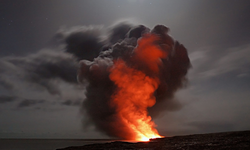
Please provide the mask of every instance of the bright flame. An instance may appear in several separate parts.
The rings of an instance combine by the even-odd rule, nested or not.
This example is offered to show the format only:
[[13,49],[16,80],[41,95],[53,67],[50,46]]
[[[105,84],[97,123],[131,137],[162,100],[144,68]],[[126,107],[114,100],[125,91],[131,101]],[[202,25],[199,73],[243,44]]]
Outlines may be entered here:
[[132,134],[130,138],[131,140],[144,141],[148,141],[152,138],[158,138],[162,137],[155,128],[155,124],[148,115],[147,108],[153,106],[156,101],[154,95],[155,90],[158,88],[159,82],[158,76],[159,64],[161,63],[160,58],[166,58],[166,52],[164,52],[156,46],[155,42],[158,38],[154,35],[150,34],[145,36],[140,40],[138,42],[138,46],[134,52],[133,58],[141,61],[154,75],[153,77],[148,76],[143,72],[134,68],[128,66],[125,61],[121,60],[114,61],[114,67],[111,69],[110,78],[116,85],[118,88],[116,92],[112,95],[111,106],[115,107],[117,113],[117,117],[122,121],[123,125],[129,130],[128,132]]

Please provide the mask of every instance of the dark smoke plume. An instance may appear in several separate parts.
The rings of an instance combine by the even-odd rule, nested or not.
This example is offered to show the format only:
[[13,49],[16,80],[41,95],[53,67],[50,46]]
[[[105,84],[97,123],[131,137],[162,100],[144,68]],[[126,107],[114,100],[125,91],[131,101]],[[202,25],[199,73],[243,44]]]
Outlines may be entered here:
[[[155,26],[152,30],[142,25],[136,26],[125,23],[121,23],[113,27],[107,34],[108,35],[100,46],[97,41],[98,37],[93,37],[89,38],[94,41],[92,44],[97,43],[95,48],[89,45],[85,46],[84,43],[90,43],[86,41],[85,36],[75,35],[78,39],[72,38],[73,40],[69,42],[67,51],[76,54],[81,48],[81,51],[94,51],[99,54],[97,57],[88,58],[80,61],[80,68],[78,74],[78,81],[84,84],[87,84],[86,93],[86,98],[82,105],[82,111],[87,119],[85,123],[91,122],[95,125],[96,129],[112,137],[122,137],[119,135],[128,134],[113,122],[117,122],[116,113],[115,109],[110,106],[111,95],[114,93],[117,87],[109,78],[110,73],[110,69],[113,65],[115,60],[121,59],[132,67],[135,67],[150,76],[152,76],[152,72],[144,65],[140,59],[130,59],[134,51],[138,44],[137,42],[147,33],[154,34],[160,38],[155,42],[160,48],[162,50],[168,53],[167,58],[161,59],[162,65],[160,66],[159,75],[160,83],[158,88],[153,95],[156,97],[156,103],[153,107],[149,108],[149,115],[155,118],[161,111],[172,111],[180,108],[179,102],[174,102],[174,93],[180,88],[184,87],[187,83],[186,74],[191,65],[186,49],[183,45],[176,41],[168,34],[169,30],[166,26],[160,25]],[[80,49],[74,49],[70,46],[70,43],[75,43],[74,46]],[[89,50],[85,50],[84,48],[89,48]],[[79,57],[80,59],[85,57]]]
[[[168,35],[169,29],[162,25],[155,26],[152,30],[145,26],[141,25],[135,25],[126,22],[122,22],[105,30],[104,28],[95,26],[85,27],[76,27],[69,30],[62,30],[56,34],[55,39],[59,45],[63,47],[64,52],[60,52],[53,50],[41,50],[40,52],[23,57],[5,57],[0,60],[0,88],[9,93],[0,96],[0,103],[7,103],[22,99],[17,108],[29,107],[44,103],[46,101],[39,99],[35,100],[18,95],[17,89],[25,84],[36,90],[44,90],[53,95],[64,95],[56,81],[62,81],[71,85],[77,85],[78,81],[86,86],[85,95],[86,97],[82,104],[81,110],[84,115],[84,126],[91,124],[95,125],[96,129],[112,137],[124,137],[128,132],[122,129],[113,122],[119,122],[116,110],[110,104],[111,97],[118,87],[110,79],[110,70],[114,65],[114,61],[119,60],[123,60],[130,67],[135,68],[143,72],[148,76],[154,76],[150,69],[144,63],[143,58],[132,57],[140,39],[147,34],[154,34],[159,38],[154,42],[160,49],[168,54],[167,58],[162,58],[159,73],[160,84],[154,94],[156,98],[156,104],[148,110],[151,117],[157,117],[163,111],[171,111],[180,109],[181,105],[174,98],[174,93],[180,88],[184,87],[187,81],[185,77],[190,66],[190,62],[185,47]],[[79,105],[80,101],[77,96],[65,97],[61,105],[72,106]],[[78,75],[76,79],[77,68],[78,70]],[[71,100],[77,98],[76,102]],[[27,90],[28,95],[31,91]]]
[[[29,55],[25,57],[6,57],[0,60],[0,86],[10,89],[14,89],[16,84],[15,80],[21,80],[25,82],[34,86],[42,87],[52,94],[60,94],[60,91],[58,91],[57,86],[50,82],[51,80],[55,79],[59,79],[72,84],[77,84],[77,76],[76,78],[77,68],[78,64],[74,57],[67,53],[52,51],[44,50],[35,54]],[[10,78],[13,77],[14,79]]]

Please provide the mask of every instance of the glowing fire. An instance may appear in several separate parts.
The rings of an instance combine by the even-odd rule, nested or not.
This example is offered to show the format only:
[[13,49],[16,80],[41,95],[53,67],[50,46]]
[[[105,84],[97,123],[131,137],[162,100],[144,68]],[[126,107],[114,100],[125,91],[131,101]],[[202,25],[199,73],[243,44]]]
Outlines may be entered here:
[[113,67],[110,71],[110,79],[115,83],[118,88],[116,92],[112,96],[111,106],[115,107],[117,115],[122,122],[125,127],[131,131],[128,132],[132,133],[130,139],[140,141],[149,141],[150,138],[158,138],[162,137],[155,128],[156,126],[155,124],[148,115],[147,108],[153,106],[156,101],[154,95],[155,90],[158,88],[159,83],[158,74],[159,68],[158,68],[161,63],[161,59],[166,57],[167,53],[161,50],[154,42],[159,38],[152,34],[146,35],[138,41],[138,45],[134,52],[134,54],[131,59],[139,59],[142,63],[147,65],[147,69],[150,70],[153,75],[148,77],[143,71],[136,69],[141,66],[137,66],[131,67],[124,61],[120,59],[115,61]]

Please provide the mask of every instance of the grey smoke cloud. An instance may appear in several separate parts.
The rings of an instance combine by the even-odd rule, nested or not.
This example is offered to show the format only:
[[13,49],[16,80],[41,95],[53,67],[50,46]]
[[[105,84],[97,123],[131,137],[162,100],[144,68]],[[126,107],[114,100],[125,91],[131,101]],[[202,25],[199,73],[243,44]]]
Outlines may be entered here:
[[[187,72],[191,65],[188,56],[186,48],[181,44],[173,39],[168,33],[169,29],[163,25],[158,25],[151,29],[143,25],[135,25],[128,22],[121,22],[106,29],[100,26],[78,27],[60,30],[54,38],[62,48],[61,51],[55,50],[42,50],[37,53],[21,57],[5,57],[0,60],[0,80],[1,88],[10,87],[10,94],[14,95],[15,99],[19,99],[18,108],[23,108],[35,106],[45,103],[45,99],[61,99],[60,104],[66,106],[77,106],[81,105],[81,111],[83,115],[83,126],[86,127],[91,124],[99,131],[109,136],[123,138],[129,138],[127,131],[117,127],[115,123],[117,119],[115,109],[111,107],[109,103],[112,95],[115,91],[117,87],[109,77],[110,73],[109,69],[113,66],[115,60],[121,59],[131,66],[143,72],[148,76],[154,76],[149,68],[144,63],[144,58],[132,58],[135,50],[141,37],[148,33],[156,35],[159,39],[155,41],[157,46],[164,51],[168,53],[168,57],[161,60],[162,64],[159,73],[160,84],[154,94],[156,98],[156,103],[153,107],[149,108],[149,113],[154,119],[164,111],[174,111],[179,110],[183,107],[178,100],[174,98],[174,94],[178,89],[186,86],[187,81],[186,76]],[[22,92],[15,92],[23,85],[26,87],[30,87],[34,90],[46,92],[48,96],[43,96],[38,98],[34,98],[35,96],[28,98],[28,91],[23,96]],[[79,81],[85,88],[78,84]],[[65,86],[71,86],[69,89]],[[85,93],[84,97],[81,94]],[[60,96],[56,98],[55,95]]]
[[[78,73],[78,80],[83,84],[87,84],[86,91],[86,98],[82,105],[82,111],[85,117],[85,128],[90,122],[95,125],[96,129],[110,136],[129,139],[129,135],[128,131],[124,129],[119,121],[119,116],[118,119],[116,109],[110,106],[110,100],[117,87],[109,77],[110,73],[110,69],[113,65],[115,60],[123,59],[129,66],[133,67],[145,73],[149,76],[154,76],[150,70],[141,60],[145,58],[135,59],[131,59],[134,54],[134,50],[138,45],[138,40],[146,33],[156,34],[160,38],[155,42],[161,49],[169,54],[167,58],[161,60],[163,65],[160,68],[160,84],[157,90],[155,91],[156,103],[152,108],[149,108],[149,114],[154,118],[164,111],[171,111],[178,110],[182,107],[180,103],[173,101],[174,93],[180,88],[185,87],[187,80],[185,76],[191,65],[185,47],[171,37],[168,33],[169,29],[161,24],[156,26],[151,30],[143,25],[135,26],[129,28],[122,23],[113,28],[116,34],[110,34],[110,36],[115,36],[118,40],[114,41],[111,37],[108,38],[113,45],[106,50],[101,52],[99,56],[92,61],[84,60],[80,61],[80,69]],[[117,30],[121,28],[121,33]],[[168,105],[168,107],[162,107]]]
[[80,96],[82,92],[83,87],[79,87],[76,74],[77,74],[78,63],[76,58],[70,54],[62,51],[58,51],[51,49],[47,50],[42,50],[37,53],[21,57],[5,57],[1,58],[0,63],[0,87],[1,91],[0,95],[2,104],[9,102],[13,102],[16,106],[18,108],[30,108],[41,105],[44,107],[49,104],[53,105],[56,104],[63,105],[62,102],[68,99],[73,103],[80,98],[83,100],[84,96]]
[[2,104],[14,101],[15,99],[15,98],[11,96],[1,95],[0,96],[0,104]]
[[81,104],[81,100],[82,102],[81,98],[80,100],[73,101],[71,100],[67,100],[61,103],[64,105],[71,106],[80,106]]
[[26,100],[22,100],[18,105],[19,108],[26,107],[34,106],[34,105],[43,103],[46,101],[44,100],[38,100],[28,99],[24,99]]
[[62,31],[57,34],[60,35],[60,33],[63,37],[64,38],[60,40],[63,40],[65,42],[66,46],[66,52],[71,53],[79,60],[85,59],[88,60],[92,60],[99,55],[99,53],[103,44],[101,37],[102,30],[101,27],[89,26],[91,27],[80,27],[71,29],[71,31]]
[[54,79],[59,79],[69,83],[77,84],[77,79],[75,75],[77,71],[77,63],[74,57],[66,53],[50,51],[46,51],[44,50],[32,55],[29,55],[25,57],[6,57],[1,59],[0,64],[0,70],[2,73],[0,76],[3,81],[1,85],[5,88],[7,84],[10,87],[15,88],[16,84],[15,80],[19,80],[24,81],[28,84],[39,87],[45,89],[52,94],[60,94],[60,91],[57,90],[57,86],[50,81]]

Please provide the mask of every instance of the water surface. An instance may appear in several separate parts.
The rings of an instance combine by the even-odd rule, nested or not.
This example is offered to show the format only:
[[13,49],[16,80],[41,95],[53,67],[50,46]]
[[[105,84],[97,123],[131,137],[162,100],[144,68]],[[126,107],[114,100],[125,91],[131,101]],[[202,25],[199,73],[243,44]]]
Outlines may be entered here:
[[79,146],[96,143],[100,143],[113,142],[114,140],[93,140],[95,139],[91,140],[71,139],[0,139],[0,150],[55,150],[59,148],[63,148],[71,146]]

